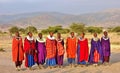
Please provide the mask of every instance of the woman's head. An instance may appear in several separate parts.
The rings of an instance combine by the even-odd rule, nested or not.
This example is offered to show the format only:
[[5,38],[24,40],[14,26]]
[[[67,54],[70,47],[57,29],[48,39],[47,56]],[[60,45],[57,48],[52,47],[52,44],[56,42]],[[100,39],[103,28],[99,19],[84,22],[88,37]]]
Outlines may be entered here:
[[20,35],[18,31],[15,33],[15,36],[19,37]]
[[106,38],[108,35],[107,31],[104,31],[103,33]]
[[97,37],[97,33],[94,33],[93,36],[96,37]]
[[75,37],[74,32],[71,32],[70,34],[73,39],[74,35]]
[[28,36],[30,37],[34,36],[32,34],[32,32],[28,32]]
[[49,32],[50,37],[53,37],[54,33],[53,32]]
[[85,34],[83,31],[80,35],[83,39],[85,35]]
[[57,38],[61,38],[61,33],[57,33]]
[[42,33],[39,33],[38,36],[40,38],[42,38]]

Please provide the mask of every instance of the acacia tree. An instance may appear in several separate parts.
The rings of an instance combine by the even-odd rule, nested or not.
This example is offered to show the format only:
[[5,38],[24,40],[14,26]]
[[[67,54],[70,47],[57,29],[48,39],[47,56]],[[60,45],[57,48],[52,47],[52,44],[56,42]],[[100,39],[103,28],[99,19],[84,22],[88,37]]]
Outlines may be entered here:
[[37,33],[37,28],[33,26],[28,26],[28,28],[27,26],[25,30],[27,34],[29,32],[36,33]]
[[70,25],[70,29],[75,32],[78,33],[85,32],[85,24],[81,23],[74,23]]
[[49,33],[50,32],[58,33],[59,32],[63,34],[68,33],[69,33],[69,29],[66,29],[61,26],[53,26],[51,27],[51,26],[46,29],[41,30],[42,33],[45,34]]
[[15,26],[14,26],[10,28],[9,31],[12,35],[14,33],[20,30],[19,29],[19,28]]
[[20,28],[19,31],[20,32],[24,34],[25,34],[25,29],[24,28]]
[[101,33],[102,32],[102,28],[101,27],[97,27],[89,26],[91,27],[87,27],[87,32],[91,33],[91,34],[95,32],[97,33]]

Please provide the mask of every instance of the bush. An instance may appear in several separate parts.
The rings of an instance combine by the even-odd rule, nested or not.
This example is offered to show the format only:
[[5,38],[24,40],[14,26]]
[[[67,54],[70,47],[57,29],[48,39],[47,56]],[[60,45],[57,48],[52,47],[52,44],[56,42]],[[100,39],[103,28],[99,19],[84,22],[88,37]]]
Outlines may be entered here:
[[112,32],[120,32],[120,26],[114,28],[113,27]]
[[28,26],[25,30],[26,33],[30,32],[35,33],[37,33],[37,28],[33,26]]
[[91,33],[91,34],[96,32],[97,33],[101,33],[102,32],[102,28],[100,27],[95,27],[91,26],[86,28],[87,32]]
[[85,24],[81,23],[72,23],[74,24],[70,25],[70,29],[75,32],[78,33],[85,32]]
[[42,31],[41,29],[41,33],[46,34],[50,33],[49,32],[47,29],[43,29]]
[[19,31],[21,33],[25,34],[25,29],[24,28],[20,28]]
[[20,30],[19,29],[19,28],[15,26],[13,28],[12,26],[9,30],[9,32],[13,34],[14,33]]
[[59,32],[65,34],[63,33],[68,33],[69,31],[69,29],[65,29],[61,27],[63,26],[52,26],[54,27],[49,27],[46,29],[41,30],[41,33],[46,34],[50,33],[48,32],[58,33]]
[[65,34],[70,32],[70,30],[68,29],[61,29],[63,30],[58,30],[59,33]]
[[0,48],[0,52],[4,52],[6,51],[2,48]]

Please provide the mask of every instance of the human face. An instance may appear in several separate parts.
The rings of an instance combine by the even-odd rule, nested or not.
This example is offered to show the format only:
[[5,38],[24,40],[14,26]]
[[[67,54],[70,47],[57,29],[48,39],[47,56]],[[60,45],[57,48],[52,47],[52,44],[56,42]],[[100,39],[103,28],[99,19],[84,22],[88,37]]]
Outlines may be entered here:
[[74,35],[74,32],[71,32],[71,36],[73,39]]
[[103,33],[106,38],[108,35],[108,33],[106,31]]
[[53,37],[53,32],[48,33],[50,34],[50,37]]
[[80,36],[81,36],[83,39],[85,34],[83,32]]
[[19,37],[19,32],[17,32],[16,31],[15,36]]
[[57,36],[60,40],[61,37],[61,34],[59,33],[58,32]]
[[33,36],[31,32],[28,33],[29,37],[32,37]]
[[39,38],[42,38],[42,34],[40,32],[38,35]]
[[96,37],[97,37],[97,33],[94,33],[93,36]]

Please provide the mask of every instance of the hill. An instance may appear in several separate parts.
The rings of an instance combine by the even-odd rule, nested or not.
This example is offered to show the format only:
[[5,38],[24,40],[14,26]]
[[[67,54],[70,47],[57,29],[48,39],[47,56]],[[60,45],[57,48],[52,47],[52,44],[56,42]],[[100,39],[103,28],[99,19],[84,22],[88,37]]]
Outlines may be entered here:
[[106,10],[94,13],[83,14],[79,15],[67,14],[55,12],[40,12],[28,13],[14,14],[4,15],[0,15],[0,26],[6,28],[6,26],[9,27],[7,26],[11,27],[9,26],[15,26],[24,27],[32,25],[36,27],[42,29],[40,28],[45,28],[49,26],[60,25],[65,26],[63,27],[68,27],[70,24],[75,22],[76,23],[81,23],[81,22],[86,24],[88,26],[94,26],[107,27],[120,26],[120,9],[108,9],[110,10]]

